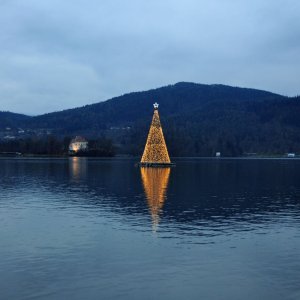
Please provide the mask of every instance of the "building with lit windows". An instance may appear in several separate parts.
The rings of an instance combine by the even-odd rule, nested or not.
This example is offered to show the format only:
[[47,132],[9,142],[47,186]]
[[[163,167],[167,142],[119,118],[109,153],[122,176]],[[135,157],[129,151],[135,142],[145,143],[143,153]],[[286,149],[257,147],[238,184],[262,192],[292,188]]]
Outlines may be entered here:
[[80,136],[76,136],[75,138],[71,140],[69,147],[69,152],[70,154],[74,154],[80,151],[87,151],[88,149],[88,141],[84,138]]

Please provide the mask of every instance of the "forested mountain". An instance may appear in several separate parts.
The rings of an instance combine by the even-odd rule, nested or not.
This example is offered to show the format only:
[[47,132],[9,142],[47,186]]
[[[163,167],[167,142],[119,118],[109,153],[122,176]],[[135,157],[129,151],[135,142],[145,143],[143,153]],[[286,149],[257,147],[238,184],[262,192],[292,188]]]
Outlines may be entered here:
[[[71,136],[79,134],[89,137],[105,136],[113,139],[119,153],[141,154],[152,117],[153,108],[152,104],[156,101],[160,104],[159,110],[166,140],[171,156],[210,156],[219,150],[223,155],[234,156],[249,153],[280,154],[287,152],[300,152],[300,97],[290,98],[264,91],[259,90],[218,85],[207,85],[181,82],[177,84],[142,92],[131,93],[114,98],[107,101],[81,107],[34,117],[25,117],[21,120],[16,118],[18,125],[30,130],[43,129],[49,129],[53,134],[61,136]],[[0,114],[0,125],[2,116]]]
[[10,112],[0,111],[0,128],[2,129],[6,127],[17,127],[23,125],[25,120],[29,120],[30,118],[31,117],[21,114],[19,114]]

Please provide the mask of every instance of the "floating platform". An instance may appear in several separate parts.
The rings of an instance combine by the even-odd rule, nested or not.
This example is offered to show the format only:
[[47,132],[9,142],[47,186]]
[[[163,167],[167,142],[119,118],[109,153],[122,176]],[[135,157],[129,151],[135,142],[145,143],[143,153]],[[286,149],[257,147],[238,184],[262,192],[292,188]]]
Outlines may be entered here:
[[174,167],[177,165],[174,163],[158,163],[144,162],[141,162],[137,163],[137,166],[142,167],[156,167],[160,168],[169,167]]

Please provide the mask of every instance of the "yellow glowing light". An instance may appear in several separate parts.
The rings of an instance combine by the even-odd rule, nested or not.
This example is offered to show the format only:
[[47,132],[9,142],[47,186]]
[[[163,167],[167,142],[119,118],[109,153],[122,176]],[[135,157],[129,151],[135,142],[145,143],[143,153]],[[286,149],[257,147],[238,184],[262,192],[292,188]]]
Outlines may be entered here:
[[151,215],[153,223],[153,230],[156,231],[157,226],[159,222],[159,214],[163,206],[166,197],[166,193],[170,174],[170,168],[147,168],[141,167],[141,176],[146,196]]
[[142,156],[141,163],[167,164],[171,163],[168,152],[163,133],[158,112],[158,105],[156,102],[154,105],[154,112],[147,140],[144,151]]
[[80,149],[80,145],[76,144],[73,144],[72,147],[72,149],[74,152],[78,152]]

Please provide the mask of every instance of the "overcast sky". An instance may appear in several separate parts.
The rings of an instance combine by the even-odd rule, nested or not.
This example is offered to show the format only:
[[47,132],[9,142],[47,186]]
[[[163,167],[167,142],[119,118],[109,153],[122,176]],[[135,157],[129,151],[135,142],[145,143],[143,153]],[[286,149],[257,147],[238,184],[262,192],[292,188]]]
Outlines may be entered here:
[[0,0],[0,110],[6,110],[34,115],[102,101],[128,92],[144,90],[182,81],[213,84],[218,83],[263,89],[291,96],[300,94],[300,0],[292,0],[129,0]]

